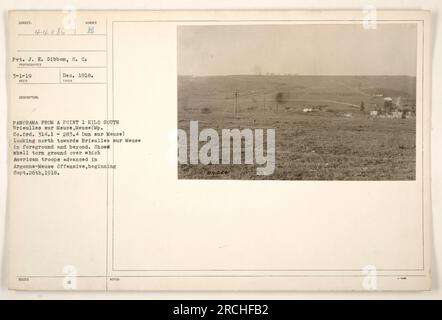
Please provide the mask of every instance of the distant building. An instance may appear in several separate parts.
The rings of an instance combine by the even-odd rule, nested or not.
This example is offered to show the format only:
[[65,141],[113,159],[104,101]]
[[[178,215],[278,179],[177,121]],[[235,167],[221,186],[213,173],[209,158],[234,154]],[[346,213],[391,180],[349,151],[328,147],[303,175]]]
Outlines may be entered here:
[[385,97],[384,100],[384,109],[385,113],[390,113],[393,109],[393,99],[390,97]]
[[393,111],[390,116],[393,118],[402,118],[402,112],[400,111]]
[[405,117],[408,119],[413,118],[416,116],[412,113],[414,112],[408,111],[405,113]]

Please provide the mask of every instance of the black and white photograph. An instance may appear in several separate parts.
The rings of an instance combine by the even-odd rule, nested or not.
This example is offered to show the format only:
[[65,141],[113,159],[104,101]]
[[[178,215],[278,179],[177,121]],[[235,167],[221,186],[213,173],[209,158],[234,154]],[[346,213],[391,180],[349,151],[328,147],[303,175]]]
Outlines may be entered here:
[[179,152],[178,179],[221,179],[326,180],[416,180],[416,111],[417,26],[412,23],[376,23],[374,27],[358,22],[331,24],[288,24],[179,26],[177,30],[178,105]]

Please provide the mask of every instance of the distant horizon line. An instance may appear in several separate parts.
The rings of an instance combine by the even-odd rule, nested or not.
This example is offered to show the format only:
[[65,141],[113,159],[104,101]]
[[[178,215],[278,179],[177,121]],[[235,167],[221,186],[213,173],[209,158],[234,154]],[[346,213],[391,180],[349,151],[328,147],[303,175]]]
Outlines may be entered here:
[[235,76],[331,76],[329,77],[336,76],[361,77],[371,76],[392,77],[418,77],[415,75],[397,74],[393,75],[377,74],[358,74],[360,75],[354,74],[301,74],[293,73],[285,74],[271,73],[267,73],[265,74],[214,74],[202,75],[182,74],[178,74],[178,76],[183,77],[212,77]]

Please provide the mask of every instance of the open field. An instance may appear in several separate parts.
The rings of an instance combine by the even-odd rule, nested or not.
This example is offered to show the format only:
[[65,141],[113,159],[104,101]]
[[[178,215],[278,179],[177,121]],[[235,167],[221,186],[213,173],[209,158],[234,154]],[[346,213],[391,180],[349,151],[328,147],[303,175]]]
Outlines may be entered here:
[[[383,108],[383,99],[388,96],[405,108],[415,108],[415,78],[403,76],[285,76],[273,75],[251,76],[237,76],[190,77],[184,76],[178,77],[178,128],[189,131],[189,122],[198,120],[200,129],[213,128],[219,132],[223,129],[264,128],[276,128],[276,167],[272,176],[256,176],[256,165],[179,165],[178,172],[179,178],[190,179],[268,179],[293,180],[415,180],[415,164],[416,148],[415,143],[416,119],[413,117],[405,119],[392,119],[370,116],[369,111]],[[235,99],[232,93],[235,89],[239,91],[236,116],[234,112]],[[312,112],[302,112],[309,107]],[[364,111],[360,107],[363,101]]]

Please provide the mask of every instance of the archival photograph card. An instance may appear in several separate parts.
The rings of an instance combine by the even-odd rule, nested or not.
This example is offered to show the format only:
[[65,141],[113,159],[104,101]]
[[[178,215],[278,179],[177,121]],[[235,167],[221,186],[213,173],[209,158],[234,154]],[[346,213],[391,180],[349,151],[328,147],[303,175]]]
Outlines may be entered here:
[[431,13],[427,11],[373,10],[354,11],[297,11],[285,10],[237,11],[9,11],[8,21],[9,141],[8,202],[9,288],[16,290],[123,290],[322,291],[431,290],[430,111],[431,73]]

